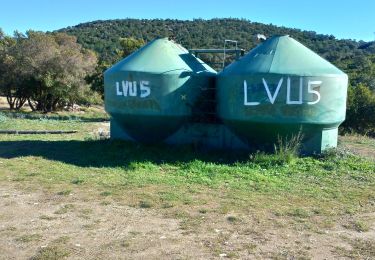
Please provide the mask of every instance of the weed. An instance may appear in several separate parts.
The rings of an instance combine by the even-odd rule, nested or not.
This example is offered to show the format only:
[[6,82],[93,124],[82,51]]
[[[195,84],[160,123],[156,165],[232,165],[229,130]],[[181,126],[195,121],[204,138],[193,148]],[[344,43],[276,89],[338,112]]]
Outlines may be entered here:
[[366,222],[360,220],[356,220],[343,225],[345,228],[354,230],[358,232],[365,232],[369,231],[370,227],[369,226]]
[[202,218],[198,216],[194,217],[193,216],[189,216],[182,219],[180,225],[180,229],[187,231],[185,234],[191,233],[198,232],[198,228],[202,223]]
[[236,258],[237,259],[238,258],[238,254],[234,252],[228,252],[226,255],[226,257],[232,259],[232,258]]
[[161,207],[165,209],[174,207],[174,204],[170,203],[169,203],[165,202],[167,203],[162,203]]
[[204,214],[208,213],[207,212],[207,209],[199,209],[199,213]]
[[93,209],[89,208],[85,209],[83,209],[79,211],[81,213],[85,215],[88,215],[93,213]]
[[108,196],[112,195],[112,192],[108,191],[103,191],[105,192],[101,192],[100,195],[105,197]]
[[13,178],[12,181],[17,182],[21,182],[26,180],[26,178],[21,176],[20,176]]
[[58,195],[66,196],[71,194],[71,190],[65,190],[57,192],[57,196]]
[[34,241],[37,241],[41,239],[43,237],[39,234],[28,234],[24,235],[20,237],[16,238],[16,240],[17,242],[26,243]]
[[129,231],[129,235],[133,236],[133,237],[137,236],[141,234],[141,232],[135,231]]
[[54,214],[64,214],[68,212],[69,211],[74,208],[74,205],[71,204],[67,204],[63,206],[59,209],[54,212]]
[[282,210],[278,209],[274,209],[273,212],[274,215],[278,217],[280,217],[284,215],[284,212]]
[[272,154],[257,151],[255,154],[250,155],[250,160],[254,163],[258,165],[267,169],[277,166],[291,165],[295,161],[299,154],[299,151],[301,147],[302,137],[301,131],[296,135],[292,135],[292,138],[285,137],[285,138],[278,136],[277,142],[274,146],[274,153]]
[[130,243],[128,241],[124,240],[123,240],[119,242],[119,245],[124,248],[126,248],[130,247]]
[[98,130],[84,137],[84,140],[87,141],[93,141],[104,140],[109,139],[109,132],[104,131],[102,128],[99,128]]
[[349,242],[353,248],[349,249],[351,250],[339,247],[336,248],[335,252],[337,255],[353,259],[374,259],[375,253],[375,240],[367,239],[369,240],[356,239],[354,240],[350,240]]
[[17,227],[11,226],[4,229],[6,231],[15,231],[18,229],[16,228]]
[[39,218],[43,220],[48,220],[48,221],[56,219],[55,217],[45,215],[41,215]]
[[244,249],[246,249],[249,253],[254,252],[257,247],[257,245],[253,243],[249,243],[248,245],[247,243],[244,247]]
[[330,229],[334,227],[336,223],[334,220],[327,218],[329,219],[325,219],[323,220],[319,223],[318,223],[321,228],[326,229]]
[[322,154],[318,155],[315,156],[318,158],[323,159],[327,161],[330,161],[338,159],[343,159],[354,155],[350,150],[344,147],[339,147],[335,148],[331,148],[324,151],[323,152]]
[[73,184],[74,184],[78,185],[83,183],[84,181],[84,180],[79,178],[75,178],[70,182]]
[[3,123],[7,121],[8,120],[7,116],[3,113],[0,112],[0,123]]
[[262,168],[269,169],[276,166],[281,166],[286,165],[291,162],[292,162],[293,158],[293,157],[275,154],[268,154],[264,152],[257,152],[257,153],[251,156],[252,162],[262,167]]
[[233,216],[228,216],[227,219],[227,221],[231,223],[238,222],[239,220],[237,217]]
[[68,256],[69,256],[70,252],[66,246],[67,240],[70,238],[66,237],[61,237],[51,242],[48,246],[40,248],[34,256],[29,259],[32,260],[43,260],[58,259],[62,259]]
[[353,223],[356,230],[356,231],[361,232],[365,232],[369,231],[370,228],[368,224],[362,221],[358,220],[359,221],[356,221]]
[[301,129],[296,135],[292,135],[291,137],[284,137],[278,136],[277,142],[274,146],[274,150],[275,154],[276,155],[284,159],[288,163],[292,161],[299,153],[299,151],[301,147],[303,136]]
[[295,208],[288,212],[288,215],[291,216],[301,218],[307,218],[311,216],[311,213],[308,211],[302,208]]
[[189,205],[193,204],[194,201],[190,198],[186,197],[183,199],[183,204],[185,205]]
[[139,207],[142,208],[150,208],[152,207],[152,203],[149,201],[143,200],[139,202]]

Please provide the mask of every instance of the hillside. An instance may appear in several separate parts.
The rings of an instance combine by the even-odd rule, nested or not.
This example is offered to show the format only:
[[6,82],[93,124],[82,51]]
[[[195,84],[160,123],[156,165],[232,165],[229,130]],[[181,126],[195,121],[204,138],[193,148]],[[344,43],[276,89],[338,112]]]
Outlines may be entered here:
[[150,20],[142,19],[121,19],[117,20],[96,21],[85,23],[58,30],[76,36],[78,40],[83,46],[94,50],[99,53],[104,60],[113,61],[116,51],[119,46],[118,38],[123,37],[127,37],[131,36],[149,41],[157,37],[167,36],[174,37],[177,42],[188,48],[222,48],[224,39],[230,39],[239,41],[239,46],[243,49],[248,50],[254,47],[256,43],[254,39],[255,34],[260,33],[269,36],[280,34],[287,34],[293,37],[332,62],[340,66],[340,61],[347,58],[375,53],[375,49],[372,44],[350,40],[339,40],[331,35],[324,35],[311,31],[304,31],[292,28],[280,27],[271,24],[267,25],[242,19],[217,19],[205,20],[201,19],[187,20],[173,20],[169,19],[165,20],[157,19]]

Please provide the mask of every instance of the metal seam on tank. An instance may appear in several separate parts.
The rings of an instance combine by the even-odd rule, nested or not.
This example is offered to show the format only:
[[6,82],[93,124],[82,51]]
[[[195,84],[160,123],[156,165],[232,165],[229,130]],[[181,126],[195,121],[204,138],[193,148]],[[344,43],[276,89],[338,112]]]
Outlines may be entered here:
[[256,72],[252,71],[254,72],[240,72],[242,73],[231,72],[229,76],[222,73],[218,73],[218,77],[223,77],[242,76],[242,75],[251,76],[265,74],[269,74],[273,75],[284,76],[304,77],[328,77],[326,78],[335,77],[343,77],[348,78],[348,75],[341,71],[340,72],[342,73],[338,74],[320,74],[292,73],[284,73],[278,72],[280,73],[272,72]]
[[276,52],[278,52],[278,47],[277,49],[280,40],[280,36],[278,39],[277,37],[277,41],[275,45],[275,49],[273,53],[272,60],[268,69],[268,73],[272,72],[271,71],[271,69],[273,65],[274,59],[276,55]]
[[177,47],[178,47],[183,51],[185,52],[183,53],[189,53],[189,51],[180,44],[179,43],[175,43]]
[[256,120],[242,119],[226,117],[222,116],[223,121],[224,120],[231,121],[238,121],[254,123],[269,123],[284,124],[289,125],[302,124],[321,125],[326,125],[341,124],[345,119],[345,118],[338,121],[331,122],[327,121],[309,121],[305,120],[295,121],[290,121],[286,120],[282,122],[283,123],[277,121],[271,122],[270,121],[266,119],[262,120]]

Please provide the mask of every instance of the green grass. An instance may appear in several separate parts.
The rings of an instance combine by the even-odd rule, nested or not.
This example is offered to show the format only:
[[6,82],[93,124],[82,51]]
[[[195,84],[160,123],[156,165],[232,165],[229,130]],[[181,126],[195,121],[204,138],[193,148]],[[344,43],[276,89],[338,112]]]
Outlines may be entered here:
[[59,259],[63,259],[69,256],[71,250],[66,245],[69,239],[68,237],[61,237],[51,242],[48,246],[40,248],[35,255],[30,258],[32,260],[40,260]]
[[113,193],[110,191],[104,191],[99,194],[102,196],[109,196]]
[[0,113],[0,122],[4,122],[7,118],[14,119],[19,119],[38,120],[42,121],[44,120],[67,121],[75,121],[96,122],[100,122],[109,120],[109,115],[100,107],[94,106],[92,107],[81,107],[79,112],[74,113],[67,111],[61,111],[49,113],[45,113],[26,111],[19,111],[15,112],[7,109],[2,109]]
[[356,221],[352,221],[345,225],[344,226],[345,228],[357,231],[358,232],[366,232],[370,230],[370,228],[368,224],[362,220],[354,220]]
[[190,146],[172,147],[161,145],[149,146],[120,141],[102,140],[87,137],[101,125],[95,120],[79,120],[31,119],[15,118],[2,114],[3,118],[0,122],[0,129],[76,129],[79,133],[68,135],[0,135],[0,182],[12,181],[36,187],[40,185],[61,195],[66,195],[76,190],[94,192],[103,199],[109,196],[114,199],[119,198],[130,205],[143,208],[197,207],[196,212],[203,208],[224,213],[232,210],[247,212],[256,209],[271,209],[279,214],[299,218],[308,218],[315,215],[337,215],[367,210],[371,207],[363,207],[359,205],[370,205],[375,199],[375,163],[346,152],[342,153],[333,152],[319,157],[285,157],[282,153],[270,154],[261,153],[253,154],[219,151],[199,151]]
[[16,239],[17,242],[28,243],[34,241],[39,241],[42,237],[42,235],[38,234],[26,234],[17,238]]
[[66,196],[71,194],[71,190],[63,190],[58,192],[57,191],[57,195],[61,195]]

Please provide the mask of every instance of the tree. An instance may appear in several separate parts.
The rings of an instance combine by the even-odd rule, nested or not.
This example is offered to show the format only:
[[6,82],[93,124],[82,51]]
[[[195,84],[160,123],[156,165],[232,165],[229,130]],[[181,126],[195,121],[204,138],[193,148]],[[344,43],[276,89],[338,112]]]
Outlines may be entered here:
[[142,39],[138,39],[131,37],[127,37],[129,38],[120,38],[119,45],[120,43],[120,48],[118,51],[119,56],[123,58],[126,57],[132,53],[137,50],[145,44],[144,40]]
[[38,110],[46,112],[51,111],[63,106],[70,106],[77,102],[83,102],[92,98],[90,92],[90,88],[85,79],[89,74],[93,73],[97,63],[96,55],[93,51],[82,48],[77,42],[75,37],[62,33],[47,34],[40,32],[28,31],[26,35],[15,32],[14,37],[5,36],[2,34],[0,38],[0,92],[6,96],[11,109],[19,109],[27,100],[32,110]]
[[16,32],[13,38],[5,35],[0,29],[0,94],[6,96],[7,101],[9,105],[10,109],[19,109],[23,106],[27,99],[27,93],[24,87],[27,83],[25,78],[22,77],[21,69],[18,62],[18,58],[20,55],[20,51],[18,47],[18,43],[24,38],[24,35]]
[[102,60],[99,60],[99,61],[95,69],[94,73],[91,74],[86,77],[86,81],[90,84],[92,90],[100,94],[103,100],[104,96],[104,77],[103,75],[106,69],[107,70],[110,66],[109,64]]
[[86,76],[94,71],[97,62],[97,58],[93,51],[83,49],[76,41],[75,36],[69,36],[63,33],[47,34],[39,32],[29,31],[25,40],[21,41],[19,47],[23,53],[22,57],[19,57],[18,64],[22,69],[22,76],[27,79],[27,86],[29,95],[27,99],[30,106],[33,110],[38,110],[46,112],[56,110],[58,105],[63,106],[72,105],[79,99],[86,94],[89,87],[85,81]]
[[349,87],[348,93],[347,120],[343,123],[346,127],[354,130],[361,133],[365,133],[370,131],[370,134],[375,134],[375,95],[368,87],[363,84],[360,84],[354,87]]

